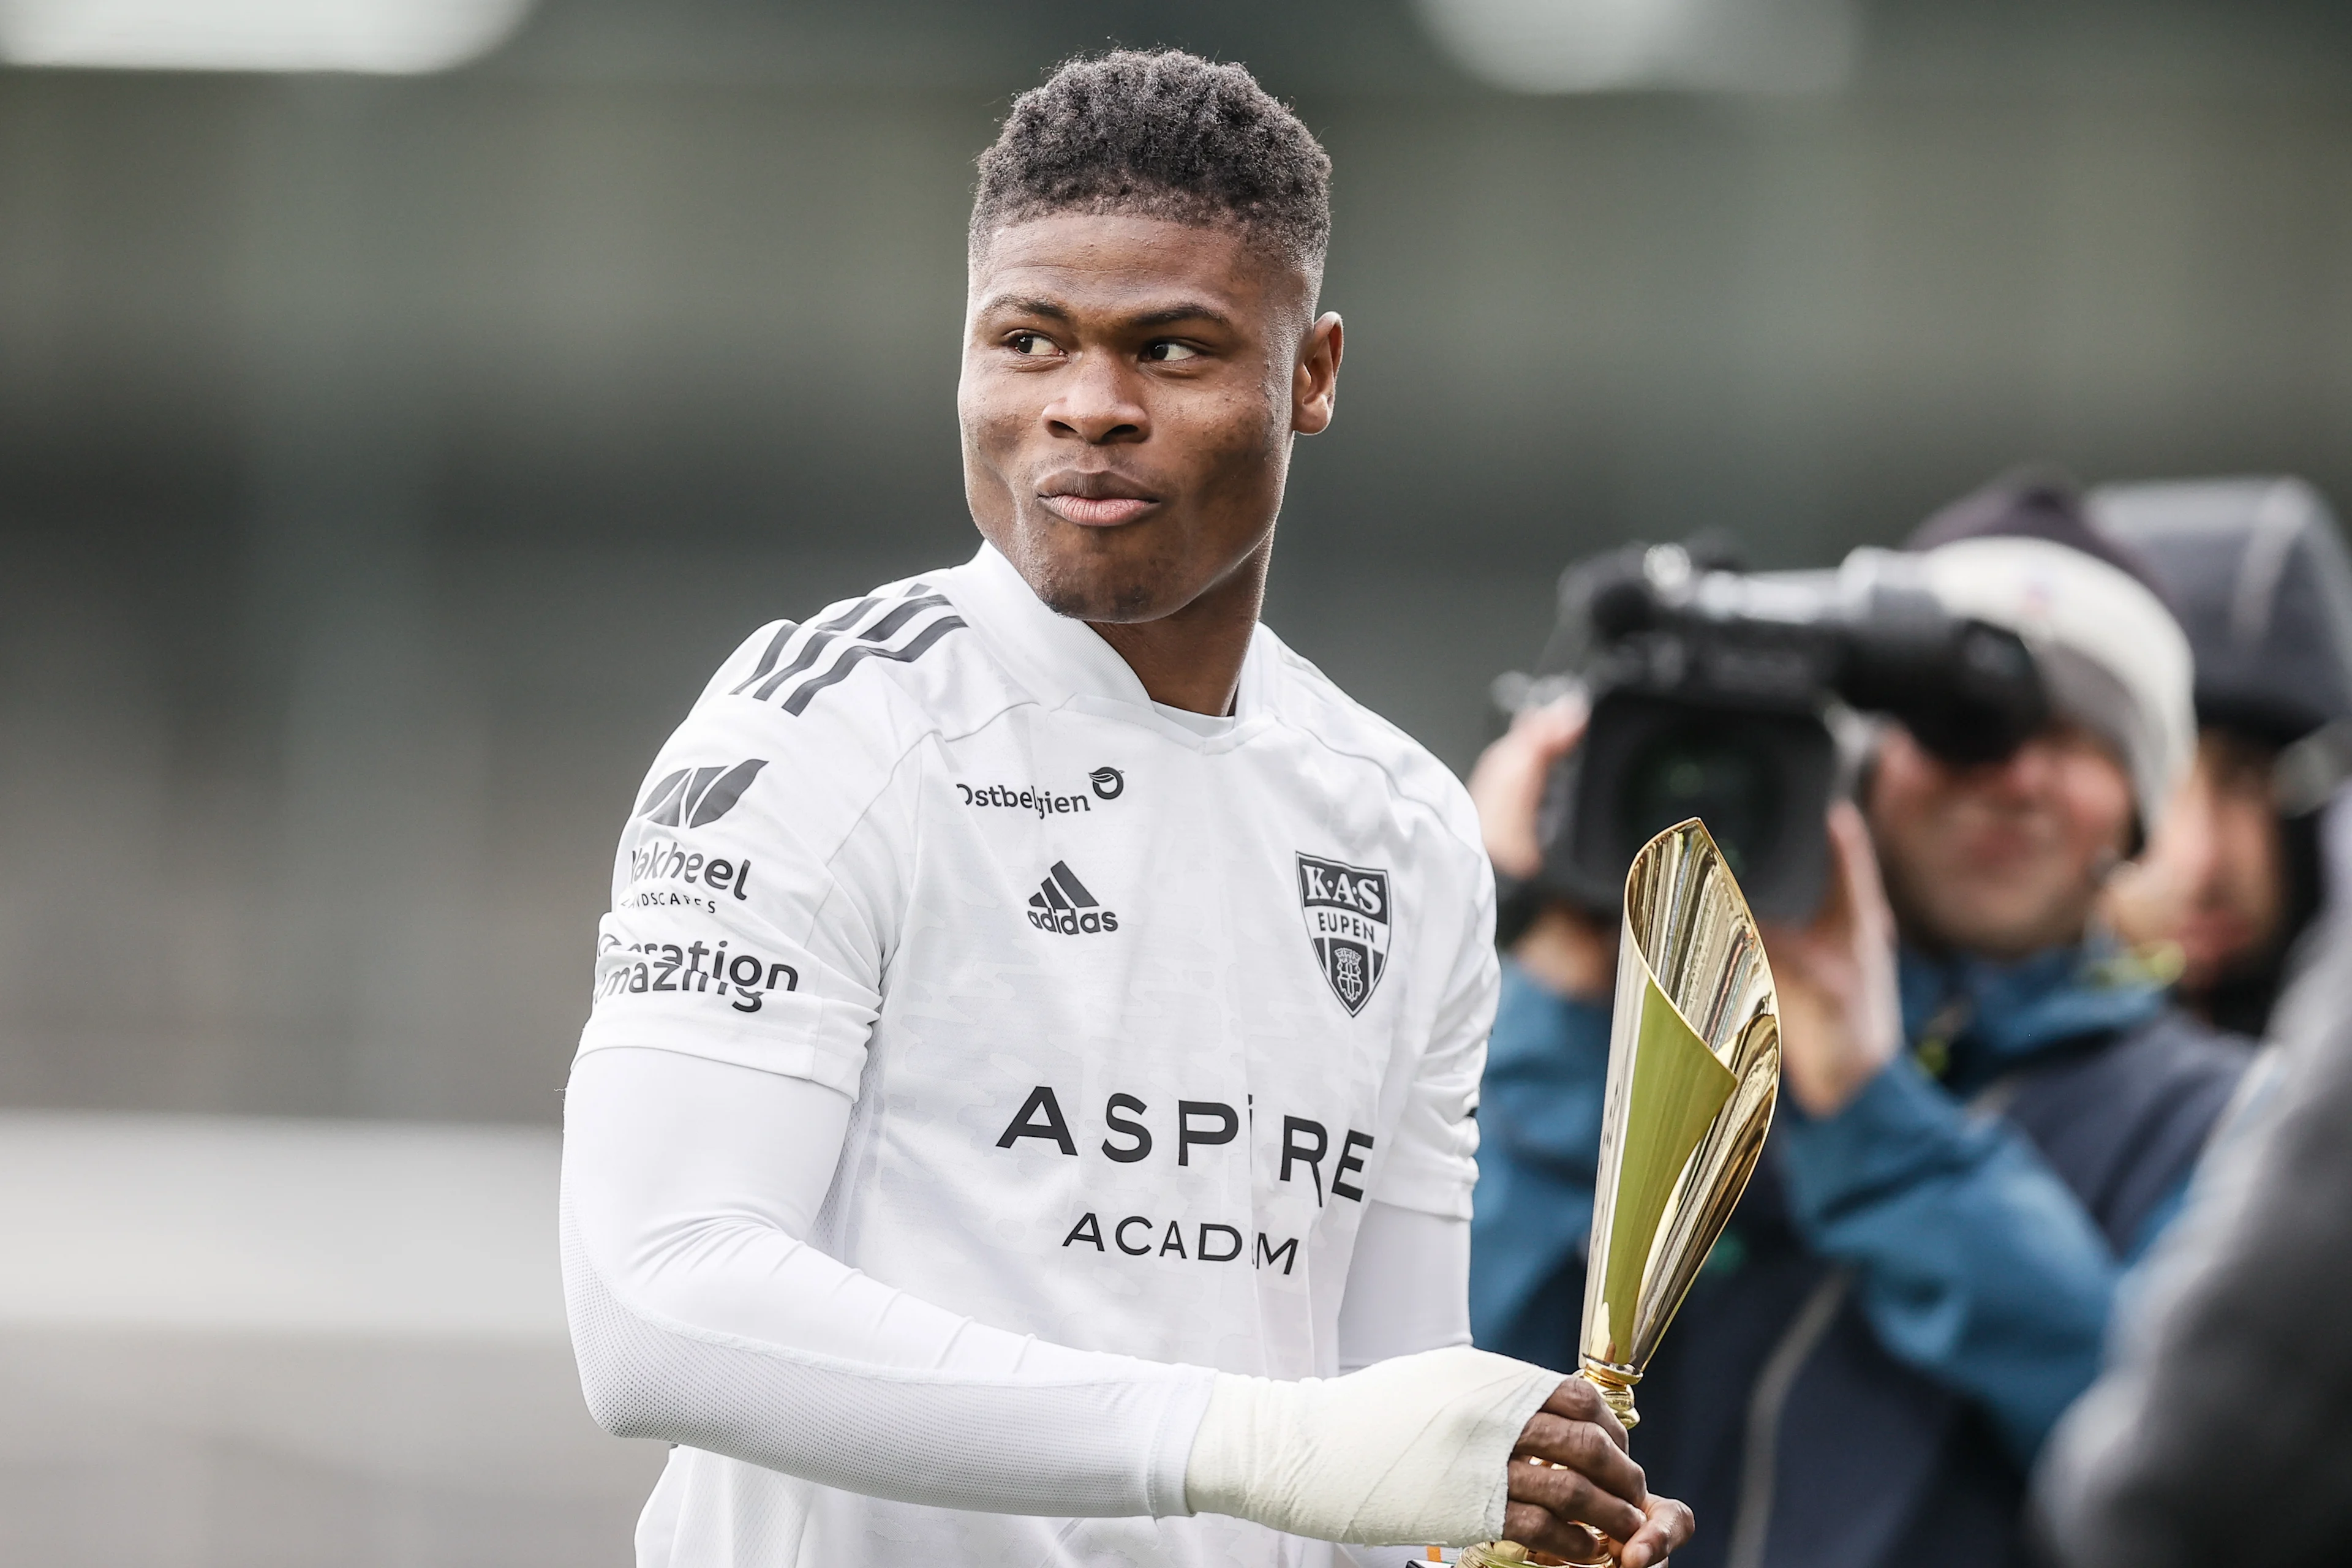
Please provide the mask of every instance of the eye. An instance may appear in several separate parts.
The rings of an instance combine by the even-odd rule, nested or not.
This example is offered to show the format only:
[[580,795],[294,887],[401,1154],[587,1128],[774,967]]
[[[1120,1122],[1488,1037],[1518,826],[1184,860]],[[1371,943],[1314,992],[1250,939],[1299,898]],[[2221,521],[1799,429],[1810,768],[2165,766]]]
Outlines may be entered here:
[[1143,358],[1148,362],[1167,363],[1182,361],[1200,356],[1200,351],[1188,345],[1171,341],[1162,340],[1151,343],[1144,350]]
[[1006,345],[1013,353],[1026,357],[1039,357],[1055,353],[1055,346],[1049,338],[1039,332],[1024,331],[1013,333],[1005,340]]

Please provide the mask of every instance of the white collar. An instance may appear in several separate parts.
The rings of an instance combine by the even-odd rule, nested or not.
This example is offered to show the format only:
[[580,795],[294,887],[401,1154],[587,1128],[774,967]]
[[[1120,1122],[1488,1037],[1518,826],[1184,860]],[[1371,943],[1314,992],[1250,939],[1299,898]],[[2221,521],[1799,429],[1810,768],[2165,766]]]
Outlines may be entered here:
[[1266,702],[1272,638],[1262,625],[1255,628],[1238,684],[1234,723],[1211,736],[1158,712],[1142,683],[1122,657],[1085,622],[1057,614],[1045,605],[1009,561],[985,542],[970,563],[940,574],[940,586],[1017,681],[1049,708],[1069,707],[1143,725],[1203,750],[1222,750],[1253,734],[1267,721]]

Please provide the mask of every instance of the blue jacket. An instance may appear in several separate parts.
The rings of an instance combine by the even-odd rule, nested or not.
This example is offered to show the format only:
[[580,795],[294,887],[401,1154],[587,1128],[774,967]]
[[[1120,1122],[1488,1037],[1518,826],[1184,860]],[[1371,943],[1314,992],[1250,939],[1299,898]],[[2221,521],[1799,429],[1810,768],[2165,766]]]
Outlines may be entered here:
[[[2159,988],[2112,954],[2069,948],[2012,965],[1903,958],[1905,1019],[1913,1047],[1832,1117],[1808,1119],[1784,1095],[1762,1168],[1636,1394],[1643,1420],[1633,1445],[1654,1489],[1693,1503],[1702,1532],[1676,1561],[1686,1568],[1918,1568],[2021,1562],[2018,1523],[2025,1468],[2060,1414],[2094,1379],[2118,1279],[2172,1215],[2197,1153],[2242,1070],[2245,1048],[2167,1008]],[[1573,1366],[1608,1042],[1607,1008],[1553,996],[1507,963],[1482,1100],[1481,1176],[1474,1221],[1472,1315],[1479,1345],[1551,1365]]]

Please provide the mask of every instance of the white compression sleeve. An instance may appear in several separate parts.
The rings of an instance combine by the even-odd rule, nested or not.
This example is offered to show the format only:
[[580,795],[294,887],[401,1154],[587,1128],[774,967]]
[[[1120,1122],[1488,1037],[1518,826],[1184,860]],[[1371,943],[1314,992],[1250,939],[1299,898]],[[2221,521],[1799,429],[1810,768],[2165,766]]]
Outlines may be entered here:
[[[616,1434],[684,1443],[848,1490],[929,1506],[1069,1517],[1222,1512],[1325,1540],[1452,1543],[1489,1537],[1499,1528],[1509,1447],[1558,1375],[1460,1346],[1397,1356],[1340,1379],[1277,1382],[1070,1349],[973,1322],[870,1279],[801,1240],[831,1181],[849,1110],[842,1095],[806,1081],[656,1049],[604,1048],[576,1064],[567,1101],[562,1203],[566,1286],[584,1394],[597,1418]],[[1368,1205],[1372,1247],[1350,1276],[1349,1296],[1396,1290],[1405,1306],[1342,1310],[1343,1352],[1375,1355],[1454,1335],[1451,1302],[1461,1293],[1449,1221]]]
[[1338,1326],[1339,1371],[1351,1372],[1382,1360],[1433,1349],[1472,1343],[1467,1298],[1471,1223],[1466,1219],[1402,1208],[1375,1199],[1368,1202],[1357,1234]]
[[[1470,1225],[1466,1219],[1403,1208],[1374,1199],[1368,1202],[1357,1235],[1338,1327],[1339,1368],[1344,1373],[1386,1359],[1472,1342],[1467,1300]],[[1377,1547],[1354,1544],[1341,1547],[1342,1560],[1355,1568],[1409,1568],[1425,1562],[1423,1542]]]
[[1184,1466],[1213,1373],[1066,1348],[981,1325],[877,1283],[800,1240],[828,1188],[846,1123],[848,1100],[822,1085],[667,1051],[608,1047],[580,1059],[568,1091],[563,1172],[566,1288],[584,1393],[598,1419],[619,1435],[668,1439],[865,1494],[938,1507],[1067,1517],[1184,1514]]

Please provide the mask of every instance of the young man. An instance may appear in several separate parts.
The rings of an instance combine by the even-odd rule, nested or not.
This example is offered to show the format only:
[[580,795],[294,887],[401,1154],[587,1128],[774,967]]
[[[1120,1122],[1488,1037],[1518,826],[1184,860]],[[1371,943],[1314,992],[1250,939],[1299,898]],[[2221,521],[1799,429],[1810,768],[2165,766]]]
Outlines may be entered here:
[[1688,1533],[1688,1510],[1646,1493],[1617,1427],[1581,1383],[1468,1348],[1465,1287],[1475,1100],[1495,990],[1491,889],[1467,798],[1437,763],[1292,655],[1256,621],[1292,440],[1330,422],[1342,328],[1315,307],[1328,229],[1328,159],[1302,126],[1240,69],[1169,52],[1071,63],[1018,103],[980,166],[960,402],[968,500],[986,543],[975,560],[758,633],[725,665],[657,760],[620,849],[589,1022],[568,1093],[563,1229],[572,1330],[590,1405],[614,1432],[678,1444],[638,1531],[645,1565],[1320,1563],[1332,1542],[1463,1542],[1496,1534],[1569,1552],[1606,1531],[1633,1567],[1659,1561]]
[[[1643,1383],[1637,1449],[1653,1478],[1695,1500],[1710,1525],[1684,1563],[1757,1568],[1988,1568],[2021,1563],[2025,1468],[2061,1413],[2093,1380],[2119,1275],[2163,1227],[2243,1064],[2243,1049],[2168,1008],[2160,985],[2095,930],[2100,888],[2158,818],[2186,768],[2192,734],[2189,647],[2163,604],[2063,490],[2033,483],[1998,486],[1948,509],[1914,538],[1947,607],[2018,631],[2042,668],[2054,720],[2003,762],[1966,768],[1941,763],[1896,725],[1882,732],[1855,805],[1832,814],[1840,875],[1815,926],[1766,933],[1783,1007],[1784,1092],[1767,1158]],[[1537,1360],[1559,1353],[1576,1332],[1605,1063],[1614,936],[1555,906],[1513,948],[1486,1077],[1473,1300],[1479,1343]],[[1532,871],[1536,807],[1546,769],[1576,741],[1578,718],[1551,709],[1529,716],[1484,758],[1472,784],[1498,868]]]
[[2195,767],[2143,858],[2111,887],[2105,907],[2119,933],[2133,942],[2171,942],[2180,950],[2182,1000],[2211,1022],[2252,1036],[2263,1036],[2298,942],[2322,906],[2320,809],[2343,776],[2352,731],[2352,567],[2334,513],[2315,489],[2293,478],[2247,478],[2105,486],[2087,498],[2095,521],[2147,562],[2180,618],[2195,656],[2199,742]]

